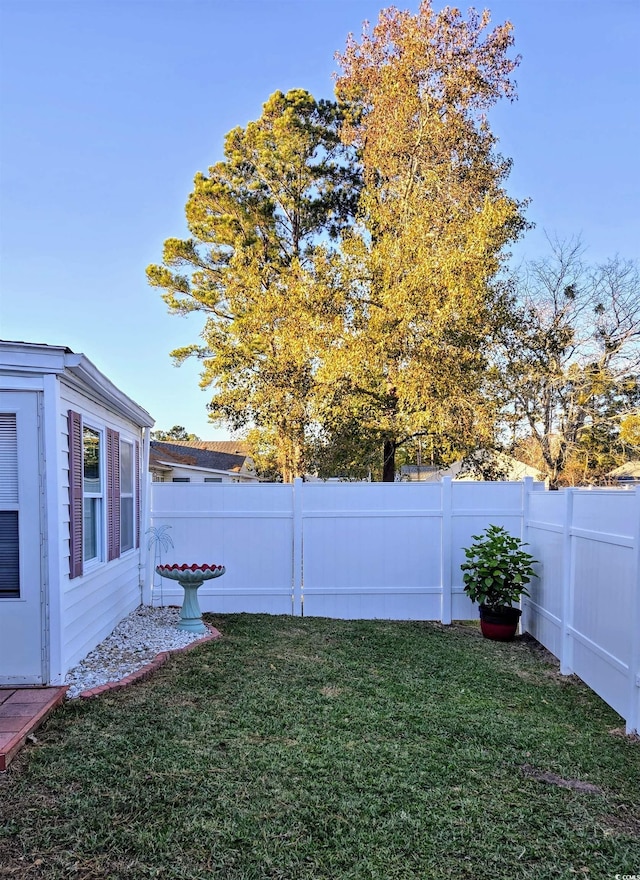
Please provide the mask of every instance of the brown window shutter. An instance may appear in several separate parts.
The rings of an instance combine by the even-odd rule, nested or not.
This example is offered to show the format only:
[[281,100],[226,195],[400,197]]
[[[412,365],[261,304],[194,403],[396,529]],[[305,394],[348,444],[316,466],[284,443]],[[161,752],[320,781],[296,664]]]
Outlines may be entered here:
[[69,409],[68,414],[69,481],[70,535],[70,578],[82,576],[83,572],[83,453],[82,430],[82,415]]
[[135,539],[135,547],[139,549],[140,543],[140,532],[141,510],[140,487],[141,489],[140,460],[140,443],[136,439],[135,444],[135,508],[136,512]]
[[120,460],[119,433],[107,427],[107,554],[108,562],[120,557]]

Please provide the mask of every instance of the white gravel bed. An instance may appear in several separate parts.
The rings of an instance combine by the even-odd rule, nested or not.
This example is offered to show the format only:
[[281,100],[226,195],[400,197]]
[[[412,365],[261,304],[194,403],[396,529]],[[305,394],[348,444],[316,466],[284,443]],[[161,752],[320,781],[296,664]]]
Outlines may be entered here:
[[155,608],[141,606],[121,621],[110,635],[100,644],[78,665],[69,671],[64,682],[70,687],[66,695],[67,699],[74,699],[83,691],[113,681],[117,681],[145,666],[161,652],[183,647],[205,636],[176,629],[181,614],[178,608]]

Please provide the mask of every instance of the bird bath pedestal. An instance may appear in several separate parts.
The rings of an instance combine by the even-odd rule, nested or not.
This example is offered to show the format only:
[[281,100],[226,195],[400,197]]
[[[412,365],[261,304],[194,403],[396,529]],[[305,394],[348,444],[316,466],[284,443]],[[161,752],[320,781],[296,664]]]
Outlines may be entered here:
[[178,581],[184,590],[184,597],[180,615],[180,620],[176,628],[193,633],[203,634],[209,631],[202,620],[202,613],[199,606],[197,591],[204,581],[218,577],[224,574],[226,570],[224,566],[208,565],[190,565],[158,565],[155,571],[163,577]]

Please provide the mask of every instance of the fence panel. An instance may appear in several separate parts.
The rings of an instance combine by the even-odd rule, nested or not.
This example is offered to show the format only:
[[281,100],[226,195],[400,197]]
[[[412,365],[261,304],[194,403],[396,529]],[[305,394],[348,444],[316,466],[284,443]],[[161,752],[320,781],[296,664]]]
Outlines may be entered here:
[[[151,515],[153,527],[171,526],[169,534],[174,547],[163,552],[162,561],[166,563],[213,563],[226,565],[225,576],[204,583],[198,592],[201,610],[224,613],[243,612],[290,614],[293,609],[293,499],[291,486],[274,484],[173,484],[153,483],[151,491]],[[158,604],[182,604],[182,590],[175,582],[155,576],[153,588],[153,603]]]
[[629,683],[633,638],[638,639],[640,634],[629,625],[633,617],[635,593],[639,590],[633,533],[636,509],[635,494],[617,491],[573,493],[572,550],[571,618],[567,621],[567,633],[572,642],[571,663],[573,671],[619,713],[626,716],[629,702]]
[[531,634],[555,656],[560,657],[562,645],[563,592],[565,537],[565,514],[566,502],[564,493],[559,492],[531,493],[529,500],[528,520],[525,525],[525,536],[529,545],[528,549],[539,564],[535,566],[538,576],[529,585],[530,598],[523,598],[523,629]]
[[566,490],[562,492],[530,495],[526,530],[532,554],[540,561],[539,576],[531,585],[531,597],[523,603],[526,607],[526,630],[560,659],[562,673],[574,672],[604,700],[626,719],[629,732],[640,727],[640,581],[639,577],[640,497],[639,491],[601,490]]
[[296,488],[303,489],[302,513],[303,541],[303,609],[305,616],[325,616],[356,619],[384,618],[391,619],[441,619],[442,487],[440,483],[425,484],[411,483],[392,484],[370,483],[356,485],[332,484],[301,484]]

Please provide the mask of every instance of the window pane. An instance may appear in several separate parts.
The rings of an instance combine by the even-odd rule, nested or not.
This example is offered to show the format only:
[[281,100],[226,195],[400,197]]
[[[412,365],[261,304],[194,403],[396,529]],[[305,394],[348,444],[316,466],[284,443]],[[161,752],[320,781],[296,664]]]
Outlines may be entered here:
[[133,548],[133,528],[134,524],[133,507],[133,496],[121,496],[120,502],[121,508],[121,552],[129,550]]
[[84,427],[83,432],[83,450],[84,472],[84,493],[101,493],[100,442],[100,434],[92,429]]
[[99,536],[99,527],[100,499],[84,497],[83,525],[84,557],[86,561],[98,558]]
[[19,569],[18,511],[0,511],[0,598],[20,598]]
[[122,440],[120,444],[120,552],[131,550],[134,546],[134,459],[133,444]]
[[126,442],[122,442],[120,446],[120,486],[121,494],[133,494],[133,444]]

